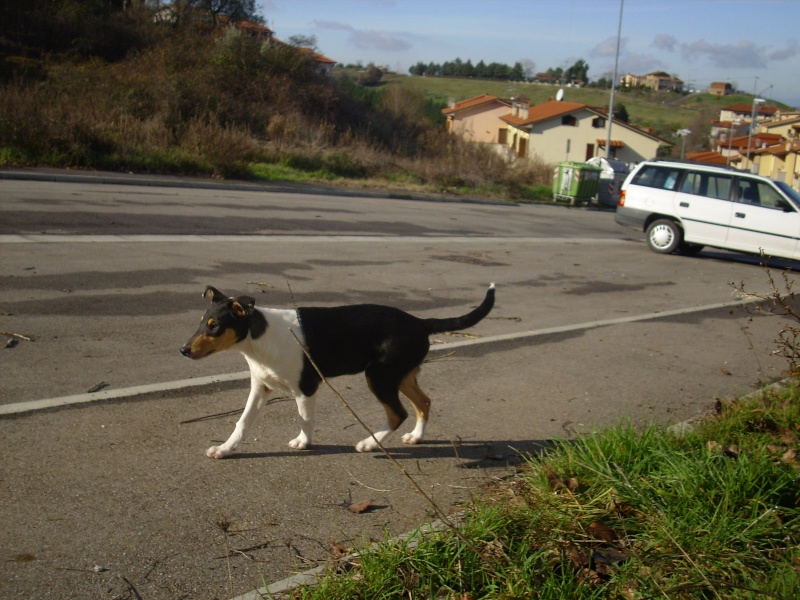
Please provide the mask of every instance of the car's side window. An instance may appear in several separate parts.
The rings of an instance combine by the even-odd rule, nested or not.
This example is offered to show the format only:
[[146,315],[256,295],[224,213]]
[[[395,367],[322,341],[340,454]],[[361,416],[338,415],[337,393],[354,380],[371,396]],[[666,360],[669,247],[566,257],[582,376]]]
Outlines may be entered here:
[[680,170],[654,166],[647,166],[637,173],[631,183],[642,186],[668,190],[674,190],[680,174]]
[[703,175],[707,176],[707,184],[703,195],[713,198],[724,200],[728,200],[730,197],[732,179],[730,176],[714,174]]
[[757,181],[745,178],[738,180],[738,202],[743,204],[754,205],[761,205],[760,192]]
[[773,209],[784,210],[788,204],[784,198],[771,186],[765,182],[758,182],[757,187],[759,195],[761,206]]
[[690,194],[725,200],[729,199],[731,183],[731,177],[726,175],[721,175],[697,171],[691,171],[686,173],[680,188],[680,192]]
[[696,172],[687,172],[682,183],[679,191],[683,193],[696,195],[700,194],[702,179],[701,174]]

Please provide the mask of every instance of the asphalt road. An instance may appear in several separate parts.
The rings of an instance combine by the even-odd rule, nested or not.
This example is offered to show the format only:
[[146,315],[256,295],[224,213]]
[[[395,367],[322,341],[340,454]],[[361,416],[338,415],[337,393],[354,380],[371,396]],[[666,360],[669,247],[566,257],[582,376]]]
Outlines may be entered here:
[[[422,316],[454,316],[479,303],[489,282],[496,282],[498,303],[489,318],[464,335],[439,336],[419,382],[435,401],[427,441],[416,447],[402,447],[396,435],[388,444],[400,462],[445,511],[464,501],[488,479],[500,477],[548,440],[565,439],[619,422],[670,424],[707,412],[716,400],[750,392],[760,383],[781,377],[786,364],[772,353],[783,318],[747,315],[731,283],[744,282],[749,292],[767,292],[767,276],[754,258],[708,250],[695,257],[660,256],[648,251],[640,234],[615,226],[611,212],[562,207],[390,198],[384,196],[230,186],[194,187],[198,182],[114,181],[107,183],[0,179],[0,331],[27,336],[1,350],[0,407],[13,412],[0,418],[0,509],[5,517],[0,544],[0,596],[4,598],[229,598],[324,562],[333,548],[409,531],[433,512],[384,456],[357,454],[352,446],[365,435],[331,390],[321,391],[315,448],[300,453],[285,447],[298,428],[293,400],[278,397],[267,409],[238,458],[215,462],[203,456],[204,448],[227,437],[246,399],[245,362],[234,352],[191,362],[178,353],[205,308],[200,294],[209,282],[225,292],[254,294],[259,304],[282,307],[370,302],[391,304]],[[359,376],[331,382],[367,423],[379,425],[383,414]],[[34,401],[83,395],[97,388],[122,397],[49,410],[25,411]],[[127,394],[129,387],[188,380],[198,385],[157,386],[147,394]],[[344,505],[371,499],[371,511],[354,515]],[[212,375],[229,375],[229,382],[204,383]]]

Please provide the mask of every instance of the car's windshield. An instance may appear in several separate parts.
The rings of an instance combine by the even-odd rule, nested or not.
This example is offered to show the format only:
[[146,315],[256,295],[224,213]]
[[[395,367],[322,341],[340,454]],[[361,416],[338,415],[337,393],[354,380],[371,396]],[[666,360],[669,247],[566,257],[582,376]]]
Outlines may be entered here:
[[773,180],[773,181],[778,188],[791,199],[794,204],[796,208],[800,210],[800,194],[786,183],[781,181]]

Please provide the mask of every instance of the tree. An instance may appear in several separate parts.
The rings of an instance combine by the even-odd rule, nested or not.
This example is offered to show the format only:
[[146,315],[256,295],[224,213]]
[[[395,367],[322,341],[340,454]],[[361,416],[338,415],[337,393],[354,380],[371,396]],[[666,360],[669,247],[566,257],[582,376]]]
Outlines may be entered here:
[[583,59],[579,59],[563,73],[564,79],[567,83],[586,83],[588,80],[588,74],[589,66]]
[[306,35],[297,34],[289,37],[288,40],[289,44],[298,48],[305,48],[315,52],[317,51],[317,39],[315,35],[306,36]]
[[257,12],[256,0],[182,0],[184,1],[176,4],[205,11],[210,14],[215,21],[221,16],[227,17],[233,21],[240,21],[245,20],[263,24],[265,19]]
[[356,81],[361,85],[368,86],[376,85],[381,79],[383,75],[383,71],[374,64],[370,63],[364,72],[360,73]]
[[625,122],[629,122],[629,115],[627,110],[624,104],[619,101],[614,107],[614,116],[619,120]]
[[536,72],[536,66],[535,62],[529,59],[524,59],[520,61],[524,69],[524,72],[526,79],[531,79],[535,76]]

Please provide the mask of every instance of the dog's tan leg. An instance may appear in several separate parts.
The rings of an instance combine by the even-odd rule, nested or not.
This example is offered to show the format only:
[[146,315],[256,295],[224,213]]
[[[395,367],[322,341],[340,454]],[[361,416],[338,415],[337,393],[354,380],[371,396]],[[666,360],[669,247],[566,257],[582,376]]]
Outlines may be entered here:
[[374,436],[370,436],[360,441],[356,446],[356,450],[360,452],[375,451],[378,447],[378,442],[382,443],[390,434],[398,428],[407,417],[407,412],[399,400],[397,379],[392,375],[387,376],[379,367],[368,368],[366,375],[369,388],[378,399],[386,412],[387,420],[382,429],[374,432]]
[[219,446],[213,446],[207,449],[206,456],[217,459],[223,458],[235,452],[244,437],[261,410],[271,390],[261,383],[251,378],[251,390],[244,410],[236,424],[234,430],[225,443]]
[[297,396],[296,401],[301,422],[301,430],[299,435],[288,443],[290,447],[301,450],[306,449],[311,444],[315,425],[315,415],[316,395],[308,396]]
[[411,402],[414,408],[416,415],[416,424],[414,430],[402,436],[402,442],[408,444],[415,444],[419,442],[423,439],[430,412],[431,400],[419,386],[417,380],[417,376],[420,370],[419,366],[406,376],[400,386],[400,390]]
[[382,443],[390,434],[396,430],[405,419],[405,417],[396,414],[389,405],[381,403],[387,415],[387,420],[384,426],[379,430],[374,432],[374,437],[370,436],[360,441],[356,446],[357,452],[369,452],[378,449],[378,442]]

